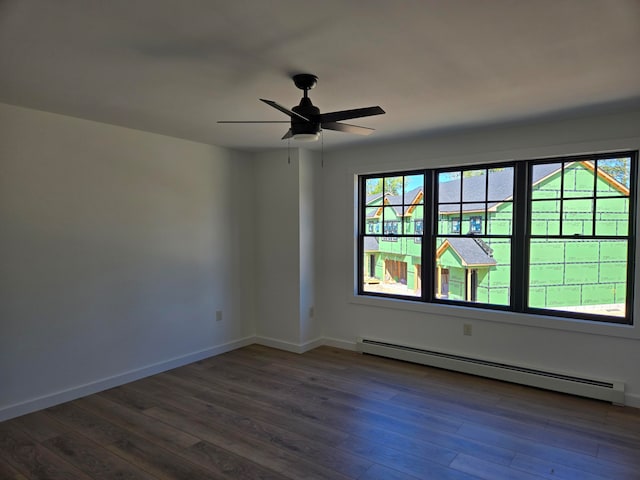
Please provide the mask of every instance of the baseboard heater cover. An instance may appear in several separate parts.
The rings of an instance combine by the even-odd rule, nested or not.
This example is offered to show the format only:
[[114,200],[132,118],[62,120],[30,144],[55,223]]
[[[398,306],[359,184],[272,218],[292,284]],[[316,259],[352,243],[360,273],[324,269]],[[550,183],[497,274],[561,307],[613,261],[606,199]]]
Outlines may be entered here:
[[589,379],[553,372],[544,371],[452,354],[370,339],[360,338],[357,342],[357,348],[360,352],[466,373],[534,387],[566,393],[610,402],[617,405],[624,405],[625,401],[624,386],[623,382]]

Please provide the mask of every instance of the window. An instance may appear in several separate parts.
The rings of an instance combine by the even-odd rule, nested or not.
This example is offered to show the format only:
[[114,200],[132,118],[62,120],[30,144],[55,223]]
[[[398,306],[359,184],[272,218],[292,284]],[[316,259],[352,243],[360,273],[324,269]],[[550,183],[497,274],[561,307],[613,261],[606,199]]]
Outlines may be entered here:
[[478,216],[474,216],[470,218],[470,233],[481,233],[482,231],[482,217]]
[[378,231],[374,233],[368,230],[361,237],[360,251],[361,271],[361,291],[372,294],[421,297],[421,267],[422,247],[419,241],[422,237],[424,224],[424,175],[420,173],[405,172],[399,175],[374,175],[363,179],[361,185],[361,198],[365,199],[362,212],[366,217],[361,220],[366,223],[376,216],[382,222],[383,228],[382,236]]
[[538,162],[531,165],[529,185],[531,227],[527,239],[529,258],[528,306],[533,309],[550,309],[562,312],[584,313],[625,318],[628,305],[627,297],[630,293],[628,288],[629,250],[631,246],[630,199],[631,157],[579,159],[558,162]]
[[[637,172],[638,152],[623,153],[515,162],[464,167],[360,176],[359,261],[359,294],[410,299],[434,303],[473,305],[479,307],[628,324],[632,323]],[[373,218],[384,232],[370,228]]]
[[[510,304],[510,291],[513,202],[514,168],[511,164],[498,167],[437,171],[436,183],[438,195],[436,205],[439,220],[435,240],[435,278],[434,293],[436,300],[459,301],[505,306]],[[447,231],[447,219],[453,214],[458,224],[457,231]],[[461,219],[470,226],[466,232],[460,230]]]

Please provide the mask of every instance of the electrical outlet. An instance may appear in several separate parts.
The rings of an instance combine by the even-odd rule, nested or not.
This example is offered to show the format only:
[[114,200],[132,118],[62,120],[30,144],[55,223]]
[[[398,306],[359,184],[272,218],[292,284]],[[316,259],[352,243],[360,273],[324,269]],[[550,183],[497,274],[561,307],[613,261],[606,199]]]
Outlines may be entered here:
[[463,335],[467,336],[471,336],[472,334],[472,325],[470,324],[464,324],[463,327]]
[[217,310],[216,313],[216,320],[217,322],[222,321],[223,317],[223,313],[222,310]]

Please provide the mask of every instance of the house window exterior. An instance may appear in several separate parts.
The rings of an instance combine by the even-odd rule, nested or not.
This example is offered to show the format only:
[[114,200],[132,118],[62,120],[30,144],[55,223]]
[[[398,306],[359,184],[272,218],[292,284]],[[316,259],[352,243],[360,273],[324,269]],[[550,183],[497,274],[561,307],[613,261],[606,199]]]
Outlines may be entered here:
[[478,216],[474,216],[470,218],[470,232],[475,234],[477,233],[481,233],[482,231],[482,217]]
[[634,258],[638,152],[618,152],[604,154],[437,169],[362,176],[360,180],[360,224],[366,226],[365,218],[376,211],[383,226],[383,236],[367,228],[359,229],[358,256],[366,265],[370,284],[358,278],[358,294],[419,300],[425,302],[455,304],[598,321],[632,324]]

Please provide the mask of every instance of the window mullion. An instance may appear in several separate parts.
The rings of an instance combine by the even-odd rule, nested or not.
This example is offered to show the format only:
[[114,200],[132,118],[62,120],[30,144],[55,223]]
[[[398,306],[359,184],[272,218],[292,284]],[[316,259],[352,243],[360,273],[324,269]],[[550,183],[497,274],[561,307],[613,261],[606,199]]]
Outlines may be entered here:
[[435,288],[434,289],[435,271],[435,236],[437,232],[436,226],[437,218],[437,182],[434,181],[434,175],[432,170],[425,170],[424,174],[423,201],[423,231],[421,255],[422,269],[422,297],[423,301],[429,302],[433,301]]
[[518,162],[514,168],[514,193],[512,241],[513,245],[511,256],[512,265],[511,294],[512,308],[518,312],[524,311],[527,304],[528,288],[529,253],[528,236],[530,232],[529,221],[531,208],[529,199],[530,195],[528,178],[529,174],[529,164]]

